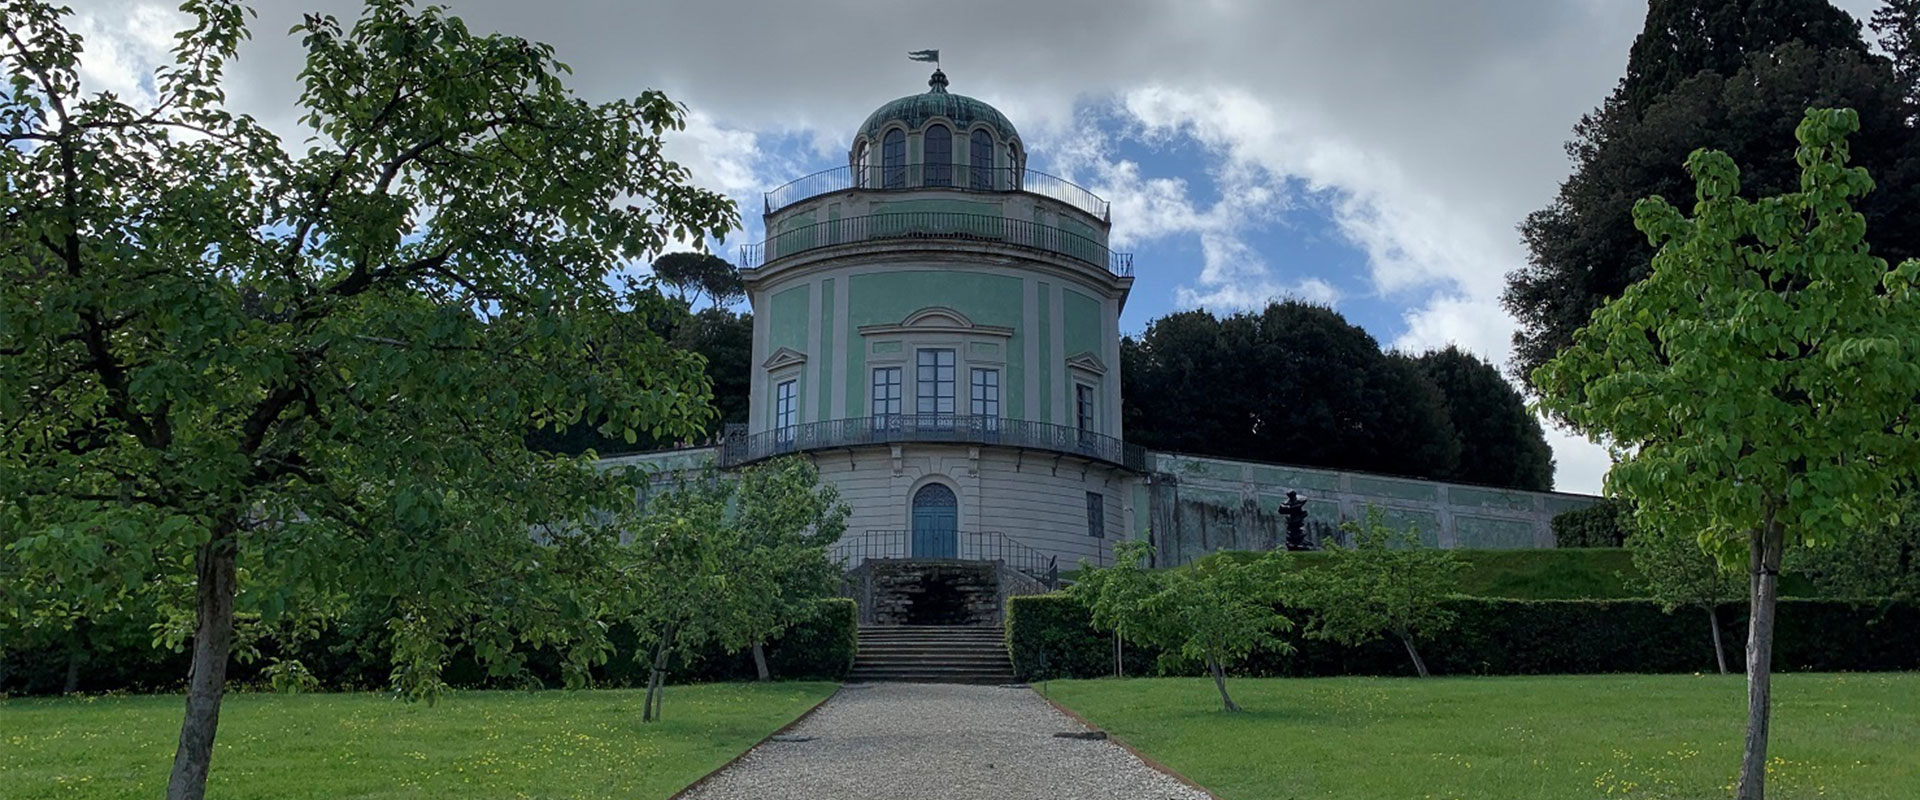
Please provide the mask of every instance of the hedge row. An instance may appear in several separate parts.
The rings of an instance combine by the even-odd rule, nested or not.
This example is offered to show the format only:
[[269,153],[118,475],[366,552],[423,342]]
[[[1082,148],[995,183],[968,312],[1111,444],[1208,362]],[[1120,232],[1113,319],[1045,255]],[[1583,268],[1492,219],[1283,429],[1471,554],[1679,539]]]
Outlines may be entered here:
[[[765,646],[770,671],[775,679],[840,680],[849,672],[857,648],[858,614],[853,600],[838,598],[822,600],[820,613]],[[152,648],[144,636],[81,655],[80,686],[81,691],[175,691],[183,685],[188,663],[187,655]],[[390,670],[386,649],[365,629],[349,625],[334,629],[292,653],[330,690],[376,690],[386,687]],[[70,658],[64,648],[0,653],[0,694],[50,694],[62,691]],[[486,669],[466,653],[456,653],[442,675],[455,688],[502,688],[559,687],[563,684],[558,651],[538,650],[529,653],[524,673],[509,679],[488,678]],[[749,652],[727,654],[715,646],[691,659],[676,659],[670,665],[670,680],[677,682],[752,680],[756,674]],[[608,633],[616,651],[593,675],[596,686],[623,687],[644,685],[646,668],[636,653],[636,632],[628,626],[616,626]],[[251,663],[231,665],[229,679],[241,683],[259,682],[267,657]],[[263,656],[288,655],[267,651]]]
[[[1484,675],[1708,672],[1716,669],[1706,612],[1687,608],[1668,614],[1648,600],[1518,600],[1457,597],[1447,603],[1459,616],[1453,629],[1421,647],[1422,655],[1435,674]],[[1920,604],[1862,605],[1844,601],[1787,599],[1778,606],[1774,667],[1781,671],[1875,671],[1920,669]],[[1112,675],[1114,638],[1092,628],[1087,608],[1063,594],[1011,598],[1007,616],[1007,637],[1017,675],[1024,680]],[[1408,675],[1414,672],[1398,640],[1380,640],[1356,648],[1295,637],[1293,654],[1257,652],[1239,667],[1243,674],[1266,676]],[[1199,675],[1201,666],[1129,644],[1124,650],[1128,674]],[[1722,607],[1720,618],[1731,667],[1743,661],[1746,612],[1743,604]],[[1303,612],[1282,611],[1296,622],[1305,621]]]

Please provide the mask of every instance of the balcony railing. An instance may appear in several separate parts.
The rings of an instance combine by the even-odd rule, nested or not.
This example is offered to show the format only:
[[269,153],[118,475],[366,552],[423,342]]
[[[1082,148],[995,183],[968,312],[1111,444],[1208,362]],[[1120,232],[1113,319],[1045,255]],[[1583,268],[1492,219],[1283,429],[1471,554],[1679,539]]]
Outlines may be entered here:
[[[870,559],[942,558],[970,561],[1000,562],[1039,581],[1051,590],[1059,585],[1058,557],[1046,554],[1001,532],[989,531],[956,531],[951,541],[925,542],[916,552],[914,532],[909,530],[868,530],[861,534],[848,533],[828,549],[829,557],[849,570]],[[927,540],[944,538],[937,536],[922,536]]]
[[978,444],[1030,449],[1072,455],[1112,464],[1140,473],[1151,471],[1146,450],[1115,437],[1051,423],[956,414],[912,414],[854,418],[805,423],[749,435],[745,425],[728,425],[719,450],[722,467],[733,467],[789,453],[827,449],[914,442]]
[[1123,277],[1132,277],[1132,253],[1113,253],[1101,242],[1082,234],[1029,221],[987,215],[945,212],[898,212],[843,218],[781,231],[765,241],[740,247],[737,261],[740,269],[756,269],[774,260],[825,247],[869,241],[901,239],[926,239],[980,241],[1023,246],[1069,257]]
[[1052,198],[1086,212],[1104,221],[1110,220],[1110,203],[1092,192],[1065,179],[1033,170],[998,167],[976,169],[965,165],[907,164],[889,167],[875,165],[859,170],[844,166],[805,176],[764,194],[765,213],[769,214],[809,198],[844,190],[857,189],[881,191],[941,188],[986,192],[1025,192]]

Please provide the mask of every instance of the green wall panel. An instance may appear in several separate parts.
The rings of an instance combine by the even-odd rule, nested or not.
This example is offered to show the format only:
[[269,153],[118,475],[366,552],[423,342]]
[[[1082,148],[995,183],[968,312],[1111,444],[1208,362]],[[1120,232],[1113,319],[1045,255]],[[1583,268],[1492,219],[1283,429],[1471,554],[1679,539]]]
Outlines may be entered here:
[[1451,505],[1458,507],[1470,507],[1530,511],[1534,508],[1533,497],[1522,493],[1460,486],[1453,486],[1448,489],[1448,498]]
[[1457,546],[1462,548],[1507,549],[1530,548],[1536,546],[1533,525],[1523,521],[1480,517],[1468,515],[1455,514],[1454,518]]
[[1250,471],[1252,481],[1262,484],[1282,487],[1287,489],[1331,492],[1340,490],[1338,475],[1275,467],[1253,466]]
[[782,347],[789,348],[797,352],[806,353],[807,345],[809,298],[810,286],[803,284],[774,294],[770,300],[768,355]]
[[850,415],[865,415],[867,408],[867,394],[871,378],[866,369],[867,344],[857,329],[864,325],[897,324],[914,311],[933,306],[947,307],[959,312],[976,324],[1012,328],[1015,332],[1006,345],[1006,374],[1002,376],[1003,405],[1009,418],[1025,419],[1022,399],[1024,388],[1024,332],[1022,328],[1023,282],[1017,277],[956,270],[901,270],[858,274],[848,277],[848,341],[838,350],[847,359],[848,405]]
[[831,380],[836,344],[834,339],[835,293],[835,278],[825,278],[820,285],[820,296],[821,314],[818,321],[820,336],[820,353],[809,355],[815,376],[821,376],[814,382],[818,387],[817,407],[820,419],[832,419],[838,414],[831,406]]
[[1062,315],[1065,357],[1089,351],[1104,362],[1106,358],[1102,334],[1102,311],[1100,301],[1071,290],[1064,289]]
[[1359,476],[1350,477],[1350,490],[1356,493],[1388,498],[1434,502],[1438,502],[1438,487],[1430,483]]
[[1037,285],[1037,328],[1033,333],[1037,337],[1039,362],[1036,376],[1040,383],[1038,395],[1040,408],[1029,411],[1028,419],[1065,425],[1068,421],[1053,419],[1053,394],[1054,374],[1063,357],[1052,352],[1050,283],[1040,281]]

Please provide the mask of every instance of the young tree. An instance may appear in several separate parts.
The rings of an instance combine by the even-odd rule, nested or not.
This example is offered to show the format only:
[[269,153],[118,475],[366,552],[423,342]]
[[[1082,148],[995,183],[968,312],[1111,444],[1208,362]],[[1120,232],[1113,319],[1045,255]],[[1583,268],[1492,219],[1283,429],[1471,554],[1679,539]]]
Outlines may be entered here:
[[615,607],[641,633],[635,657],[649,659],[647,688],[643,699],[642,722],[658,720],[668,662],[674,655],[689,656],[718,635],[726,615],[722,608],[729,589],[729,577],[723,565],[729,541],[726,519],[731,485],[714,472],[690,479],[681,475],[677,484],[645,498],[644,508],[634,510],[628,525],[633,542],[621,551],[619,586],[625,588]]
[[1902,476],[1913,474],[1918,454],[1913,398],[1920,392],[1920,261],[1910,260],[1891,270],[1867,248],[1865,220],[1850,204],[1874,185],[1863,168],[1849,167],[1847,135],[1859,128],[1859,115],[1843,110],[1809,110],[1797,131],[1801,190],[1756,201],[1740,198],[1739,169],[1721,152],[1701,150],[1688,158],[1698,201],[1691,219],[1657,196],[1636,206],[1636,222],[1660,248],[1650,276],[1598,310],[1570,348],[1533,374],[1545,406],[1611,444],[1617,461],[1607,479],[1609,490],[1631,499],[1643,530],[1699,531],[1699,544],[1731,565],[1744,557],[1751,576],[1748,644],[1749,720],[1737,796],[1743,800],[1763,797],[1769,717],[1772,638],[1782,552],[1790,544],[1832,542],[1893,513]]
[[81,39],[64,24],[67,11],[40,0],[0,1],[0,195],[0,432],[0,545],[34,571],[25,584],[69,587],[85,603],[109,602],[151,582],[184,588],[193,619],[185,712],[167,795],[203,797],[234,638],[237,600],[267,615],[347,591],[385,598],[396,683],[415,695],[435,692],[448,648],[465,644],[491,665],[510,665],[522,645],[570,646],[572,675],[603,650],[595,596],[606,589],[613,531],[591,513],[632,498],[624,475],[525,447],[528,427],[588,425],[621,435],[695,431],[707,402],[697,359],[668,347],[646,325],[664,307],[625,266],[680,240],[721,234],[736,218],[725,198],[689,185],[687,171],[662,156],[662,136],[682,126],[683,109],[658,93],[597,105],[573,96],[551,48],[508,36],[475,34],[437,8],[415,9],[405,0],[372,0],[351,28],[317,14],[294,27],[306,52],[299,103],[309,135],[295,146],[223,107],[222,70],[246,34],[247,11],[235,0],[187,0],[194,21],[152,83],[157,100],[137,108],[116,95],[79,93]]
[[816,613],[819,599],[832,594],[841,575],[840,567],[828,558],[827,549],[843,534],[848,511],[832,485],[820,482],[817,470],[807,458],[788,457],[743,468],[734,491],[735,511],[728,527],[737,533],[723,555],[723,567],[731,577],[726,598],[711,598],[728,606],[730,623],[725,628],[721,641],[730,652],[750,649],[759,681],[771,679],[764,652],[764,643]]
[[1291,647],[1275,635],[1292,629],[1292,622],[1276,612],[1272,560],[1284,556],[1284,551],[1273,551],[1253,561],[1241,561],[1232,556],[1215,555],[1178,569],[1152,571],[1141,567],[1151,552],[1151,543],[1135,541],[1117,544],[1114,566],[1083,569],[1081,580],[1070,590],[1095,610],[1095,626],[1117,632],[1125,639],[1203,662],[1215,683],[1225,712],[1242,711],[1229,695],[1225,681],[1226,669],[1257,649],[1290,653]]
[[1640,575],[1642,585],[1667,613],[1686,607],[1701,609],[1708,617],[1716,664],[1721,675],[1729,672],[1718,614],[1719,605],[1740,599],[1744,587],[1737,571],[1729,569],[1717,559],[1702,549],[1696,535],[1660,529],[1636,531],[1626,539],[1625,544]]
[[1386,525],[1377,509],[1370,509],[1365,520],[1350,520],[1342,525],[1352,541],[1348,547],[1331,542],[1326,550],[1326,563],[1291,574],[1298,602],[1312,613],[1306,627],[1306,636],[1356,645],[1391,634],[1403,644],[1419,677],[1431,676],[1415,643],[1449,628],[1456,615],[1442,606],[1444,599],[1458,592],[1463,564],[1453,551],[1422,546],[1414,529],[1395,531]]

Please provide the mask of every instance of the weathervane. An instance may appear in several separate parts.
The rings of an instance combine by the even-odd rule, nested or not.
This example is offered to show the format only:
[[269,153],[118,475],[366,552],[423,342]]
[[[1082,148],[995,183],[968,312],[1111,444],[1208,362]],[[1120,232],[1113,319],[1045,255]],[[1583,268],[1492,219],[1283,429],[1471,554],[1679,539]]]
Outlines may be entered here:
[[939,68],[939,49],[927,49],[908,52],[909,59],[913,61],[935,63],[937,71]]

